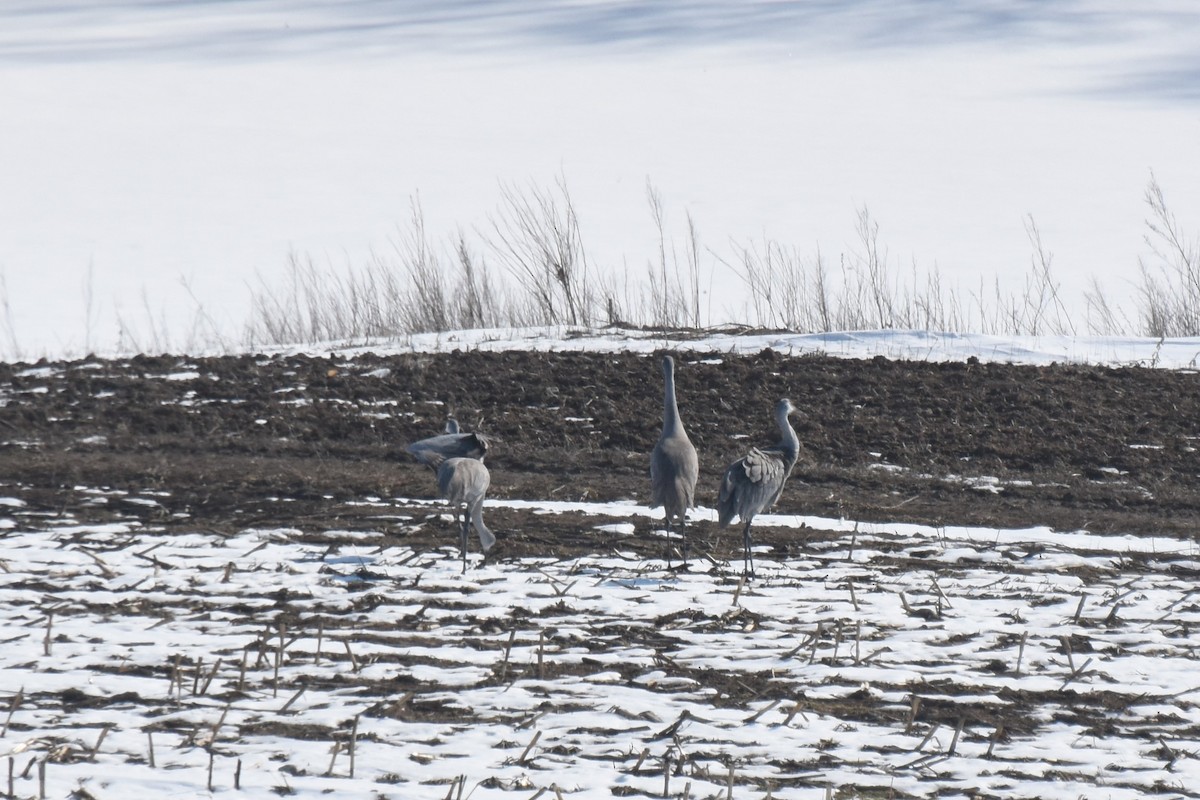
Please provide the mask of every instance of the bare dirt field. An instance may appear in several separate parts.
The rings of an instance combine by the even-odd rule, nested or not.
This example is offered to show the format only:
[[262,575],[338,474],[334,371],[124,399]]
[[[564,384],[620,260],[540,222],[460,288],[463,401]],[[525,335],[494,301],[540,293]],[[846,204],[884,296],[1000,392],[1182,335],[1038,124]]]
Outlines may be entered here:
[[[169,489],[165,512],[188,514],[178,525],[223,530],[268,520],[313,531],[354,524],[327,498],[432,496],[431,477],[404,453],[406,443],[438,433],[448,412],[496,440],[489,457],[493,498],[647,502],[648,455],[661,426],[661,378],[656,359],[633,354],[455,353],[432,355],[337,357],[141,358],[68,364],[52,371],[0,364],[6,403],[0,410],[0,475],[34,506],[104,516],[71,491],[74,486]],[[1189,532],[1197,529],[1200,420],[1200,378],[1191,373],[1138,368],[1056,367],[863,361],[817,357],[785,358],[768,351],[758,356],[721,356],[682,365],[677,377],[681,414],[701,457],[700,503],[713,506],[721,469],[749,446],[777,440],[770,414],[774,400],[788,395],[800,410],[794,421],[802,443],[801,458],[778,512],[868,520],[1019,527],[1030,523],[1097,532]],[[490,512],[510,554],[582,547],[559,522],[543,525]],[[284,494],[293,501],[291,519],[282,521],[263,501]],[[735,542],[717,544],[715,531],[701,531],[725,557]],[[790,535],[780,548],[803,546]]]

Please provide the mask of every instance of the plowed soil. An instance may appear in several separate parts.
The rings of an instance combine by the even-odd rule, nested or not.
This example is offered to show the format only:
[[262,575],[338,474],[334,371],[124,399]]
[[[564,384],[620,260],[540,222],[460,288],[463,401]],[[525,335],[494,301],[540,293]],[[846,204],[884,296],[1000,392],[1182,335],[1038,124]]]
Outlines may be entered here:
[[[228,531],[254,524],[284,524],[313,531],[356,525],[339,501],[359,497],[433,497],[432,475],[403,452],[407,443],[439,432],[448,413],[494,438],[488,457],[494,498],[648,502],[648,456],[662,423],[659,359],[636,354],[454,352],[434,355],[338,356],[146,357],[49,365],[0,365],[0,474],[9,491],[34,506],[91,519],[108,512],[93,505],[83,487],[165,491],[159,523]],[[1200,400],[1195,373],[1077,366],[1030,367],[982,363],[941,364],[809,357],[789,358],[767,351],[753,356],[683,357],[676,376],[682,417],[702,460],[698,502],[712,507],[722,469],[749,446],[778,439],[770,413],[776,399],[789,396],[800,410],[794,421],[802,443],[801,459],[776,511],[860,520],[1017,527],[1038,524],[1097,532],[1184,533],[1197,530]],[[498,509],[487,513],[508,554],[594,548],[567,520]],[[695,534],[721,557],[733,556],[737,538],[699,523]],[[793,549],[795,535],[764,530],[757,541]],[[269,498],[288,497],[287,520]]]

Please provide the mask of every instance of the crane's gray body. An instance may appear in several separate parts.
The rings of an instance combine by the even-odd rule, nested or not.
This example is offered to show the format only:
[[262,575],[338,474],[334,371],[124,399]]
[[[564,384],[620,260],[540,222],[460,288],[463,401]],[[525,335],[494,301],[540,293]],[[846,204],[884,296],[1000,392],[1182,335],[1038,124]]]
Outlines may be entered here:
[[674,385],[674,360],[669,356],[664,356],[662,363],[664,378],[664,407],[662,433],[651,454],[650,466],[651,484],[651,507],[663,506],[668,527],[685,522],[687,511],[694,506],[695,487],[698,479],[698,459],[695,448],[688,437],[679,414]]
[[788,419],[794,408],[789,400],[783,398],[775,406],[775,419],[781,433],[781,440],[773,447],[753,448],[744,456],[729,466],[725,472],[719,490],[717,507],[719,524],[723,527],[730,525],[736,517],[743,522],[744,551],[744,570],[753,575],[750,528],[755,515],[771,508],[778,500],[799,455],[799,440]]
[[439,492],[453,510],[456,524],[459,528],[464,572],[466,568],[466,554],[470,526],[474,527],[479,537],[482,549],[485,554],[495,545],[496,538],[483,522],[482,515],[483,502],[490,483],[490,475],[483,462],[473,458],[455,457],[440,461],[436,467]]

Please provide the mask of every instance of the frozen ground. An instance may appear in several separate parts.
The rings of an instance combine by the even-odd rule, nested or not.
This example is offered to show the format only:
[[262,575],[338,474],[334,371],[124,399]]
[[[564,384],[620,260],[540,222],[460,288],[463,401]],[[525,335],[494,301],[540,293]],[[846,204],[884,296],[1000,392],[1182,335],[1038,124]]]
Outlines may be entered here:
[[[379,531],[260,529],[169,536],[135,521],[96,526],[26,515],[13,499],[0,593],[5,635],[5,747],[15,761],[17,794],[32,797],[44,762],[47,797],[205,797],[215,794],[326,796],[417,798],[469,797],[777,797],[1195,797],[1200,783],[1196,576],[1197,544],[1171,538],[889,525],[788,516],[764,522],[800,529],[803,555],[781,561],[761,553],[759,577],[744,585],[732,570],[699,560],[683,573],[634,555],[608,532],[609,552],[592,556],[531,558],[474,566],[463,576],[454,549],[412,550]],[[374,501],[392,534],[427,514],[427,502]],[[574,519],[592,530],[628,518],[625,510],[593,503]],[[95,491],[96,502],[158,504],[160,495]]]
[[1200,337],[1163,338],[1102,336],[999,336],[918,331],[853,331],[811,334],[746,332],[741,330],[688,333],[614,329],[584,331],[564,326],[517,329],[478,330],[412,335],[399,341],[360,345],[341,341],[282,349],[278,352],[378,353],[499,352],[521,350],[552,352],[650,352],[667,349],[698,353],[756,353],[768,349],[791,356],[824,355],[861,359],[879,356],[896,360],[930,362],[960,362],[972,359],[991,363],[1048,366],[1054,364],[1158,367],[1169,369],[1193,369],[1200,365]]
[[669,233],[682,241],[685,210],[696,220],[711,274],[710,321],[744,319],[737,280],[714,257],[766,236],[836,263],[854,248],[857,209],[869,207],[895,270],[936,267],[965,293],[1022,275],[1032,256],[1023,226],[1027,214],[1037,221],[1068,303],[1078,310],[1090,277],[1100,277],[1115,302],[1127,297],[1145,247],[1143,191],[1153,169],[1186,230],[1200,207],[1197,100],[1197,10],[1178,0],[1129,6],[1104,0],[1060,0],[1051,3],[801,2],[794,3],[644,2],[354,3],[197,2],[5,3],[0,8],[0,177],[0,263],[9,304],[0,323],[0,354],[7,358],[104,352],[156,337],[178,349],[216,337],[238,342],[248,309],[247,282],[277,280],[293,250],[337,265],[389,253],[418,193],[433,237],[487,232],[503,186],[548,185],[563,175],[573,191],[589,256],[599,269],[640,271],[658,251],[644,190],[649,179],[663,195]]

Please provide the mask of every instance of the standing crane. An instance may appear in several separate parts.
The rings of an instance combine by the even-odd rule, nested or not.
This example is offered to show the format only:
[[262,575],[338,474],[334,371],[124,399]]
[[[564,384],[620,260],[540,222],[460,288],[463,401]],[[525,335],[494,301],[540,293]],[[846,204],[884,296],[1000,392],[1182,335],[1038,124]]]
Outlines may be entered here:
[[771,508],[777,501],[798,458],[799,440],[789,421],[789,415],[796,409],[787,398],[778,401],[773,414],[781,435],[780,441],[772,447],[754,448],[727,468],[721,482],[717,503],[719,525],[723,527],[730,525],[735,517],[739,517],[743,524],[744,574],[754,575],[751,534],[751,524],[756,515]]
[[[694,498],[698,474],[698,458],[694,447],[688,437],[679,414],[674,383],[674,360],[669,354],[662,357],[662,369],[664,377],[664,403],[662,432],[651,454],[650,465],[651,489],[651,507],[663,506],[668,534],[678,524],[683,542],[683,560],[687,562],[688,548],[685,527],[687,511],[695,505]],[[670,542],[668,541],[668,567],[670,564]]]
[[484,555],[496,544],[496,537],[485,525],[482,518],[482,508],[485,495],[490,483],[490,474],[483,462],[474,458],[456,457],[443,459],[435,455],[432,459],[438,462],[436,467],[439,492],[453,510],[455,522],[459,529],[463,573],[466,573],[469,530],[473,525],[479,537]]

